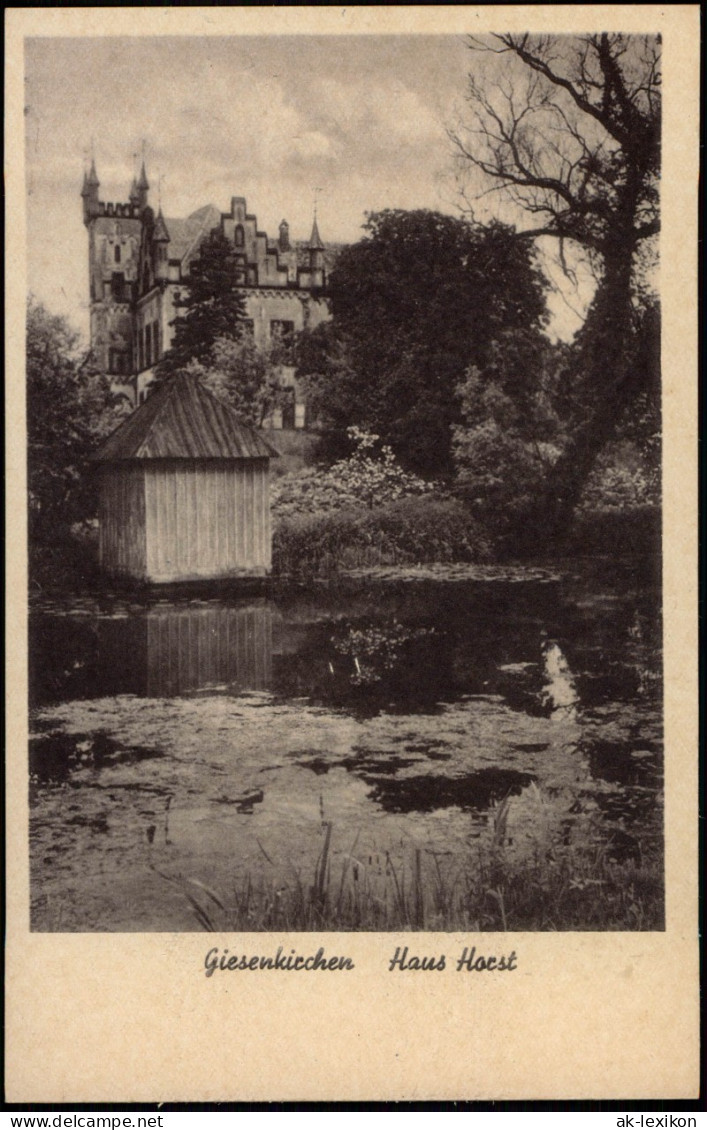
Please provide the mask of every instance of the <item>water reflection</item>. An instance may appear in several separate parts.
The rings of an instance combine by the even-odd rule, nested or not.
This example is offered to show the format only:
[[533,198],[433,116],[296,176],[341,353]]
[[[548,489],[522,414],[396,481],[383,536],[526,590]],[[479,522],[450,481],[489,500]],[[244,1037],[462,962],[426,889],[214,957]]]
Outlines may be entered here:
[[474,696],[500,695],[510,708],[522,714],[572,723],[579,712],[612,701],[656,700],[660,693],[660,635],[633,593],[606,609],[599,598],[594,606],[586,597],[559,600],[544,588],[489,593],[470,586],[388,586],[283,595],[274,600],[160,602],[150,606],[37,611],[30,623],[30,695],[33,704],[128,694],[164,698],[206,690],[232,694],[250,690],[271,691],[283,699],[302,698],[369,716],[379,712],[430,713],[443,704]]
[[272,676],[272,606],[265,600],[244,605],[158,605],[122,615],[75,620],[71,617],[46,617],[34,625],[31,633],[30,692],[32,701],[113,696],[128,694],[151,698],[168,697],[220,687],[232,692],[269,690]]
[[557,641],[547,641],[544,646],[544,673],[546,681],[541,697],[548,706],[552,717],[556,719],[575,720],[578,697],[574,681],[566,658]]
[[[209,879],[213,867],[230,883],[234,860],[249,873],[277,856],[311,874],[322,820],[334,825],[337,844],[351,847],[359,834],[382,859],[410,844],[431,846],[439,858],[450,858],[489,832],[508,856],[549,859],[581,842],[614,858],[635,857],[662,840],[662,748],[660,632],[651,594],[632,586],[605,588],[591,583],[559,586],[386,585],[285,592],[260,600],[161,600],[139,605],[108,597],[37,608],[30,629],[32,733],[30,753],[35,887],[63,904],[66,870],[95,859],[94,880],[104,899],[106,860],[136,898],[144,875],[145,850],[161,852],[160,867]],[[73,922],[86,929],[87,912],[77,884]]]

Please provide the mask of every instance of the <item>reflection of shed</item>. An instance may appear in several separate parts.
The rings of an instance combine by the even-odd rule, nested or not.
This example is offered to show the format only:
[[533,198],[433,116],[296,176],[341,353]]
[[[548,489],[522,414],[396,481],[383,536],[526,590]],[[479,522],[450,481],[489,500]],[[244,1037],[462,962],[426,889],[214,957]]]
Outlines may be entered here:
[[244,605],[160,605],[129,617],[101,619],[98,629],[98,656],[93,665],[98,681],[97,693],[107,695],[131,693],[146,697],[163,697],[226,686],[232,692],[269,690],[271,681],[272,609],[267,601],[254,601]]
[[262,576],[271,568],[269,459],[278,454],[259,432],[242,424],[231,408],[214,397],[193,376],[179,375],[169,379],[108,438],[93,458],[100,466],[100,562],[107,572],[152,582],[169,582],[223,577]]

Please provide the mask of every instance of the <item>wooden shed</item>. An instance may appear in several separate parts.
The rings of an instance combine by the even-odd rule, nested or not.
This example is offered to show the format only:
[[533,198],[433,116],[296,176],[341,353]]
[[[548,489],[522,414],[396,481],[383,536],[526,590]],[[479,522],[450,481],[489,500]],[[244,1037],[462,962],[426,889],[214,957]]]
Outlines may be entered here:
[[278,454],[259,432],[243,424],[232,409],[212,395],[196,378],[183,374],[167,379],[104,443],[92,458],[99,465],[100,487],[99,516],[101,566],[110,574],[153,583],[164,583],[216,578],[265,576],[271,567],[271,540],[268,460]]

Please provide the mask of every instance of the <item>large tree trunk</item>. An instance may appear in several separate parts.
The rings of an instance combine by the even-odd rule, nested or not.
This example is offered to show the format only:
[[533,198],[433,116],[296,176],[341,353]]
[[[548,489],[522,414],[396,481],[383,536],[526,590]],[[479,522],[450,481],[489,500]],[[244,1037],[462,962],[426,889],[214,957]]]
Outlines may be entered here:
[[632,250],[630,242],[626,241],[624,254],[614,253],[607,259],[604,276],[596,297],[594,309],[584,329],[584,346],[580,349],[579,364],[582,384],[587,391],[585,416],[577,422],[563,451],[549,473],[545,486],[527,519],[524,530],[519,532],[518,549],[536,549],[539,540],[551,545],[561,543],[570,531],[574,512],[598,456],[615,433],[617,425],[646,382],[646,365],[636,357],[631,304],[631,272]]

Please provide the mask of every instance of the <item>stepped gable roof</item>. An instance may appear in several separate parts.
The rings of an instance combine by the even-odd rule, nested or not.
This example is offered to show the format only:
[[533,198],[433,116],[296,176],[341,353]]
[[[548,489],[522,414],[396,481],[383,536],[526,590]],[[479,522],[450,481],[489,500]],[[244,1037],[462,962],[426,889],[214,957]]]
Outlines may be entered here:
[[186,218],[164,218],[170,241],[169,248],[169,259],[178,259],[183,262],[196,251],[203,238],[219,225],[221,217],[220,211],[214,205],[206,205],[196,211]]
[[172,459],[245,459],[277,457],[279,453],[258,431],[242,423],[232,408],[213,396],[195,376],[182,373],[168,379],[107,438],[91,459],[97,463],[110,463],[131,460]]

